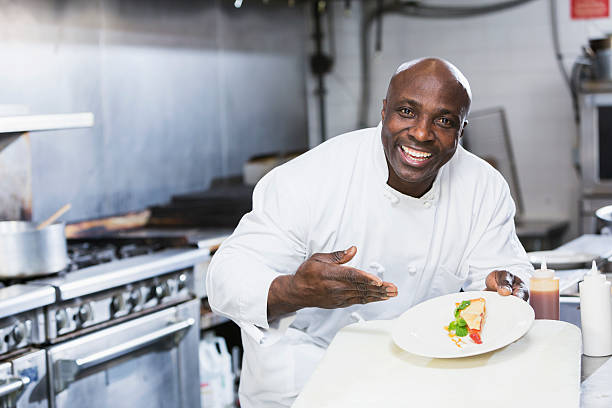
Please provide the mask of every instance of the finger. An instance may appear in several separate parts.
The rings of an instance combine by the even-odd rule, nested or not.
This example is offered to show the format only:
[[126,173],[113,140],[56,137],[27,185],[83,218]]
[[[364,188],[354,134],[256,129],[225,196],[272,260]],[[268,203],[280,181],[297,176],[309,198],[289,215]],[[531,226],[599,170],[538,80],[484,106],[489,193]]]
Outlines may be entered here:
[[512,294],[512,284],[514,279],[514,275],[506,271],[502,270],[497,270],[490,273],[487,277],[485,282],[487,290],[496,291],[503,296],[507,296]]
[[354,268],[339,265],[337,266],[327,268],[324,275],[327,279],[348,283],[352,285],[360,284],[364,284],[378,286],[382,286],[382,280],[378,277],[361,270]]
[[512,284],[514,279],[514,275],[506,271],[495,271],[496,273],[497,293],[503,296],[509,296],[512,292]]
[[347,297],[360,296],[394,297],[397,296],[397,290],[395,290],[388,288],[362,284],[358,284],[354,286],[339,286],[333,289],[332,292],[335,295]]
[[331,253],[317,253],[312,255],[312,258],[323,262],[327,262],[337,264],[344,264],[350,261],[355,255],[357,250],[355,246],[351,246],[351,247],[345,250],[336,251]]
[[355,304],[364,304],[381,301],[387,300],[390,298],[386,297],[375,297],[365,296],[367,297],[359,296],[348,298],[344,306],[347,306]]
[[516,276],[515,275],[512,287],[512,295],[517,297],[523,300],[528,301],[529,297],[529,292],[527,286],[521,279]]

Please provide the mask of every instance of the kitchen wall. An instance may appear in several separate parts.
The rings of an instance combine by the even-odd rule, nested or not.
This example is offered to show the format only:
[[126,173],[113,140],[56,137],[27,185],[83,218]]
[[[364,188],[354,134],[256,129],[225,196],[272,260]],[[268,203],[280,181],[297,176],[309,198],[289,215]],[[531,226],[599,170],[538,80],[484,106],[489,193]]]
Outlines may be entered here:
[[[573,150],[577,135],[569,91],[563,80],[554,55],[550,23],[549,0],[538,0],[522,6],[495,14],[459,19],[420,19],[389,15],[383,20],[383,50],[377,55],[371,54],[371,95],[367,123],[374,127],[380,119],[380,109],[390,77],[401,62],[419,57],[433,55],[446,58],[455,63],[468,77],[474,94],[473,110],[503,105],[506,110],[527,217],[545,219],[566,219],[572,222],[568,237],[577,234],[578,178],[572,164]],[[353,2],[350,13],[345,13],[341,2],[334,7],[335,37],[337,55],[334,70],[327,78],[328,135],[336,135],[356,128],[360,92],[359,27],[361,9],[358,2]],[[560,40],[565,66],[569,70],[587,39],[612,30],[611,19],[571,21],[568,0],[555,0],[558,8]],[[315,109],[308,109],[312,141],[317,139],[317,115]],[[309,107],[316,108],[316,101],[312,95],[315,85],[312,77],[308,74]],[[482,5],[481,0],[462,0],[452,5]],[[427,4],[451,4],[444,0],[429,0]]]
[[141,209],[149,205],[168,201],[170,195],[206,189],[213,178],[241,173],[243,161],[254,154],[303,148],[308,144],[304,78],[306,38],[302,8],[262,6],[253,2],[236,11],[231,1],[64,0],[0,0],[0,105],[25,105],[30,113],[64,113],[90,111],[95,114],[97,124],[91,129],[34,133],[32,137],[33,175],[33,218],[41,220],[68,201],[74,205],[66,220],[81,220]]

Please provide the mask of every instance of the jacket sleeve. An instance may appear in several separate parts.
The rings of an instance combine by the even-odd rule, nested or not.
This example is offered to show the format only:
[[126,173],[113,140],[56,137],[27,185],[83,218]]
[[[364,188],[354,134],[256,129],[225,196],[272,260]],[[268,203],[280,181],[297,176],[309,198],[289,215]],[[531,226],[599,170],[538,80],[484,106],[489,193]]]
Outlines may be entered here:
[[267,312],[268,291],[273,280],[283,274],[293,274],[305,259],[305,248],[308,212],[305,198],[297,195],[296,181],[291,179],[284,165],[271,171],[254,188],[252,211],[244,216],[234,232],[221,246],[213,257],[207,272],[206,285],[209,302],[213,311],[231,319],[256,341],[261,344],[270,344],[280,337],[295,317],[295,313],[268,323]]
[[506,270],[521,278],[527,285],[533,272],[533,268],[522,245],[517,237],[514,224],[515,208],[507,183],[500,174],[496,173],[489,181],[493,185],[482,198],[482,205],[478,215],[478,225],[472,237],[474,243],[467,259],[467,265],[469,269],[468,278],[464,285],[464,290],[484,290],[486,275],[495,270]]

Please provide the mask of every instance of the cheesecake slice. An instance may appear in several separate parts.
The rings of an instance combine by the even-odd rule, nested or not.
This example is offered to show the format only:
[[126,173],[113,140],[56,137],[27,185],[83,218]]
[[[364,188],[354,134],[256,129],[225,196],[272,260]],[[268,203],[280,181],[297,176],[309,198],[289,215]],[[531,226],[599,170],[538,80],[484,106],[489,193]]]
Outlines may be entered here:
[[482,343],[481,337],[481,333],[485,320],[486,313],[485,300],[484,298],[479,298],[475,299],[471,299],[469,305],[463,309],[459,311],[459,317],[463,318],[467,325],[469,336],[475,343],[480,344]]

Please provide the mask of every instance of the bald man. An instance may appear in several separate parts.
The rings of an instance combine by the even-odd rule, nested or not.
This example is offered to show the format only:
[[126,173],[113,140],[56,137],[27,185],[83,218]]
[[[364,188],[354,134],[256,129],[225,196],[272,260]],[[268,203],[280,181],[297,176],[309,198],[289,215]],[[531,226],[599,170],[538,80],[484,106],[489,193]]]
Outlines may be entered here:
[[513,221],[515,208],[505,179],[487,163],[461,148],[458,144],[467,121],[472,96],[468,81],[454,65],[439,58],[426,58],[402,64],[392,78],[382,105],[382,122],[375,128],[363,129],[335,137],[266,175],[254,189],[252,213],[246,214],[231,237],[226,240],[212,260],[207,277],[208,297],[213,310],[240,325],[245,352],[239,393],[242,407],[288,407],[293,402],[338,330],[358,319],[392,319],[426,299],[462,290],[490,290],[527,299],[526,283],[533,269],[516,235]]

